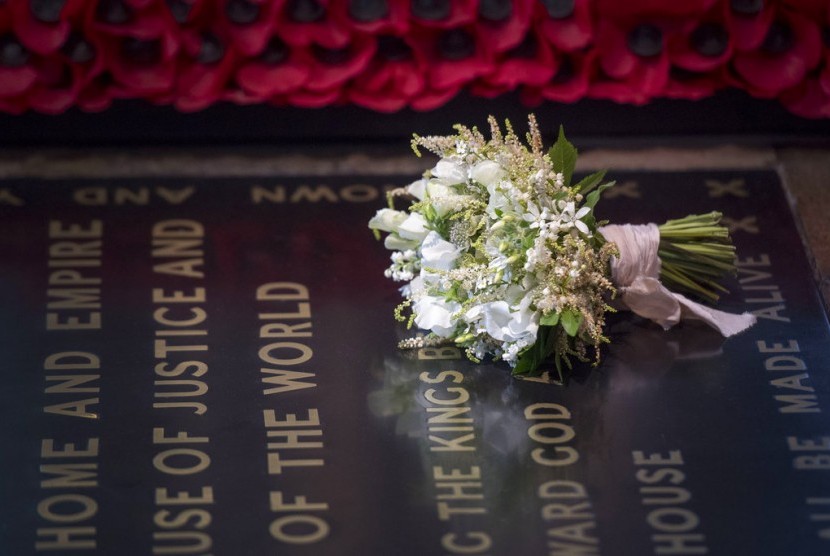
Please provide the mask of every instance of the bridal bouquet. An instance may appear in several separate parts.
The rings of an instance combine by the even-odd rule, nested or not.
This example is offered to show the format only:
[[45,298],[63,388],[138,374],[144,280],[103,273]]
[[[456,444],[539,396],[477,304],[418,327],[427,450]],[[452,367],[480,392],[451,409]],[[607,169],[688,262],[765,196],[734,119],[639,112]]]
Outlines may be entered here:
[[[477,362],[488,356],[508,363],[516,376],[536,376],[549,361],[562,381],[573,360],[599,362],[606,314],[620,305],[669,328],[685,317],[702,319],[729,337],[754,323],[753,315],[733,315],[712,309],[681,295],[680,290],[714,302],[723,289],[716,281],[734,271],[734,248],[718,213],[690,216],[658,226],[607,225],[597,221],[593,211],[602,194],[613,182],[603,183],[604,172],[596,172],[573,184],[577,152],[561,132],[549,152],[543,149],[541,134],[534,117],[530,116],[526,143],[520,139],[507,121],[504,134],[495,119],[490,117],[491,137],[488,141],[477,129],[458,125],[454,136],[413,138],[413,148],[420,157],[420,147],[439,155],[440,161],[420,179],[389,194],[389,208],[379,210],[369,223],[376,235],[386,231],[385,246],[393,251],[386,277],[405,283],[401,289],[405,300],[395,311],[396,318],[430,332],[401,342],[402,349],[452,343],[466,350],[467,357]],[[395,201],[401,197],[412,201],[407,211],[395,209]]]

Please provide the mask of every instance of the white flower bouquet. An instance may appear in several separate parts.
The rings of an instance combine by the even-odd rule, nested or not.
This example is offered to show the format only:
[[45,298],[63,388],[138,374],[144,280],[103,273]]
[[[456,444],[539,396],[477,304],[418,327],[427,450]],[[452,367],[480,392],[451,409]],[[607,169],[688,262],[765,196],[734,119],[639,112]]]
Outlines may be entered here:
[[[395,312],[396,318],[430,332],[401,342],[402,349],[450,343],[465,349],[468,357],[477,362],[488,356],[508,363],[517,377],[541,374],[545,362],[551,362],[561,382],[573,360],[599,362],[606,315],[615,303],[668,327],[687,317],[703,319],[727,336],[743,330],[755,321],[751,315],[733,315],[708,308],[666,288],[691,292],[712,302],[718,299],[719,279],[734,270],[734,249],[718,213],[688,217],[658,226],[607,226],[595,219],[594,210],[601,193],[614,182],[603,183],[605,172],[596,172],[572,184],[577,152],[561,131],[550,151],[544,151],[539,127],[531,114],[526,144],[521,141],[507,121],[505,134],[492,116],[489,141],[477,130],[457,124],[455,136],[413,138],[413,148],[420,157],[419,146],[439,155],[440,161],[420,179],[389,194],[389,208],[379,210],[368,224],[377,236],[386,231],[385,246],[393,252],[386,276],[406,284],[400,289],[405,299]],[[395,201],[401,197],[413,201],[407,211],[395,209]]]

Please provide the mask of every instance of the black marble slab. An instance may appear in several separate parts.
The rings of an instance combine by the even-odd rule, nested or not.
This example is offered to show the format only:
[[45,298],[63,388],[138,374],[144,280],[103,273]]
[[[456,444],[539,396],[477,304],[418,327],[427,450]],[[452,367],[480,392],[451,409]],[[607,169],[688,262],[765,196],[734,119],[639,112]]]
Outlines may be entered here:
[[580,368],[566,387],[514,380],[503,364],[470,364],[451,349],[401,353],[394,346],[408,332],[391,318],[399,292],[383,275],[388,255],[365,226],[389,187],[406,184],[413,176],[307,178],[205,178],[7,181],[0,185],[0,446],[0,554],[433,555],[826,554],[830,552],[830,398],[828,325],[779,178],[772,171],[616,172],[617,186],[599,203],[599,215],[619,223],[656,221],[716,209],[728,217],[742,266],[720,308],[757,313],[759,324],[729,341],[702,325],[687,322],[667,332],[628,313],[613,315],[601,366]]

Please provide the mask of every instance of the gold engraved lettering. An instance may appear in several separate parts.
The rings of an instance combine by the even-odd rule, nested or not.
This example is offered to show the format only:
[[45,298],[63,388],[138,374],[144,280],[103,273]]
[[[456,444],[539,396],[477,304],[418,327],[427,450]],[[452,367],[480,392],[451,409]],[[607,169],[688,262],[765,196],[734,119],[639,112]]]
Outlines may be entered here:
[[[41,440],[40,458],[44,461],[39,468],[41,475],[40,488],[48,491],[48,496],[40,500],[37,506],[37,517],[53,526],[36,528],[35,551],[68,550],[82,550],[95,549],[97,545],[96,537],[97,531],[96,527],[83,524],[95,518],[98,512],[98,504],[90,490],[98,487],[98,470],[99,438],[89,438],[83,444],[61,443],[51,438]],[[53,361],[53,366],[61,366],[60,358],[56,357]],[[53,492],[62,490],[67,492]],[[85,491],[82,495],[79,491]]]
[[50,273],[48,282],[47,297],[46,329],[50,331],[57,330],[96,330],[101,328],[101,277],[93,273],[79,269],[97,268],[101,265],[103,225],[101,220],[93,220],[85,224],[67,223],[60,221],[50,221],[48,227],[50,243],[48,264],[50,268],[61,268]]
[[562,405],[551,403],[538,403],[528,406],[525,410],[525,419],[529,421],[541,421],[529,426],[527,433],[529,438],[538,444],[545,446],[536,448],[531,451],[531,458],[538,464],[550,467],[558,467],[570,465],[579,460],[579,454],[576,449],[571,446],[560,446],[574,440],[575,432],[571,424],[556,422],[560,420],[569,420],[571,416],[570,411]]
[[687,478],[683,470],[684,460],[680,450],[671,450],[668,454],[658,453],[646,454],[640,451],[631,452],[633,463],[639,467],[635,472],[635,476],[640,484],[641,503],[648,508],[644,519],[652,531],[651,539],[655,554],[707,554],[709,551],[704,534],[700,532],[701,525],[699,515],[688,506],[692,498],[691,492],[683,484]]

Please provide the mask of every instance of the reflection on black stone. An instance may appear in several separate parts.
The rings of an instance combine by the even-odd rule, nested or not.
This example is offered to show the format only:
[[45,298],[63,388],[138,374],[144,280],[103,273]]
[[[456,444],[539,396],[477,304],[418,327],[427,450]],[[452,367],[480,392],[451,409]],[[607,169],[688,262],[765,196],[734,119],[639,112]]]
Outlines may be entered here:
[[693,49],[703,56],[710,57],[717,57],[721,55],[726,51],[729,40],[729,34],[721,24],[710,22],[702,24],[695,29],[690,37],[690,42]]
[[732,11],[737,14],[748,16],[753,16],[758,14],[763,10],[764,4],[764,0],[730,0],[730,6]]
[[161,43],[157,40],[143,40],[132,37],[126,37],[121,44],[121,52],[124,57],[132,63],[138,65],[152,65],[157,63],[161,58]]
[[475,51],[475,42],[471,34],[462,29],[453,29],[443,33],[440,37],[438,43],[439,52],[442,57],[449,60],[456,61],[464,59],[473,55]]
[[247,0],[229,0],[225,7],[225,12],[229,20],[236,24],[245,25],[254,23],[259,17],[260,9],[258,5]]
[[609,319],[608,335],[611,341],[602,366],[615,382],[624,381],[640,382],[653,380],[667,373],[676,361],[685,360],[707,359],[721,355],[724,338],[716,331],[705,324],[688,321],[667,331],[648,321],[626,312]]
[[657,56],[662,52],[663,46],[663,37],[660,28],[652,24],[644,23],[633,28],[629,33],[627,39],[628,48],[635,54],[645,58]]
[[512,0],[481,0],[479,4],[479,15],[482,19],[493,22],[500,22],[509,19],[512,14]]
[[86,40],[84,36],[76,32],[72,32],[62,48],[62,52],[71,60],[76,63],[83,64],[88,62],[94,59],[96,52],[94,46]]
[[286,4],[285,11],[287,16],[293,21],[299,23],[311,23],[320,21],[325,18],[325,8],[316,0],[291,0]]
[[388,61],[401,61],[411,59],[412,55],[412,51],[409,45],[400,37],[388,35],[383,35],[378,37],[378,54],[384,59]]
[[414,16],[422,19],[434,21],[446,19],[451,13],[451,0],[412,0],[411,7],[411,11]]
[[184,0],[166,0],[167,5],[174,19],[179,23],[185,23],[189,16],[191,9],[191,4],[190,4]]
[[278,65],[286,61],[290,54],[290,49],[286,43],[277,36],[273,36],[269,41],[259,58],[260,61],[269,65]]
[[541,0],[547,11],[549,16],[554,19],[565,19],[569,17],[573,14],[575,7],[575,0]]
[[116,25],[124,24],[130,21],[132,17],[132,9],[121,0],[101,0],[98,4],[96,10],[96,18],[100,21],[111,24]]
[[370,22],[379,20],[385,18],[389,13],[389,9],[387,0],[350,0],[348,7],[349,16],[354,20],[360,22]]
[[795,38],[791,27],[781,20],[775,20],[772,24],[762,44],[762,49],[767,53],[775,55],[784,53],[791,49],[794,44]]
[[0,65],[7,67],[22,67],[29,61],[29,52],[17,39],[13,34],[6,34],[0,38]]
[[221,41],[214,35],[210,33],[204,33],[202,36],[202,41],[198,55],[198,60],[201,64],[210,65],[217,63],[223,58],[225,50]]
[[66,0],[30,0],[29,6],[32,14],[38,21],[45,23],[55,23],[59,21],[62,9],[65,4]]

